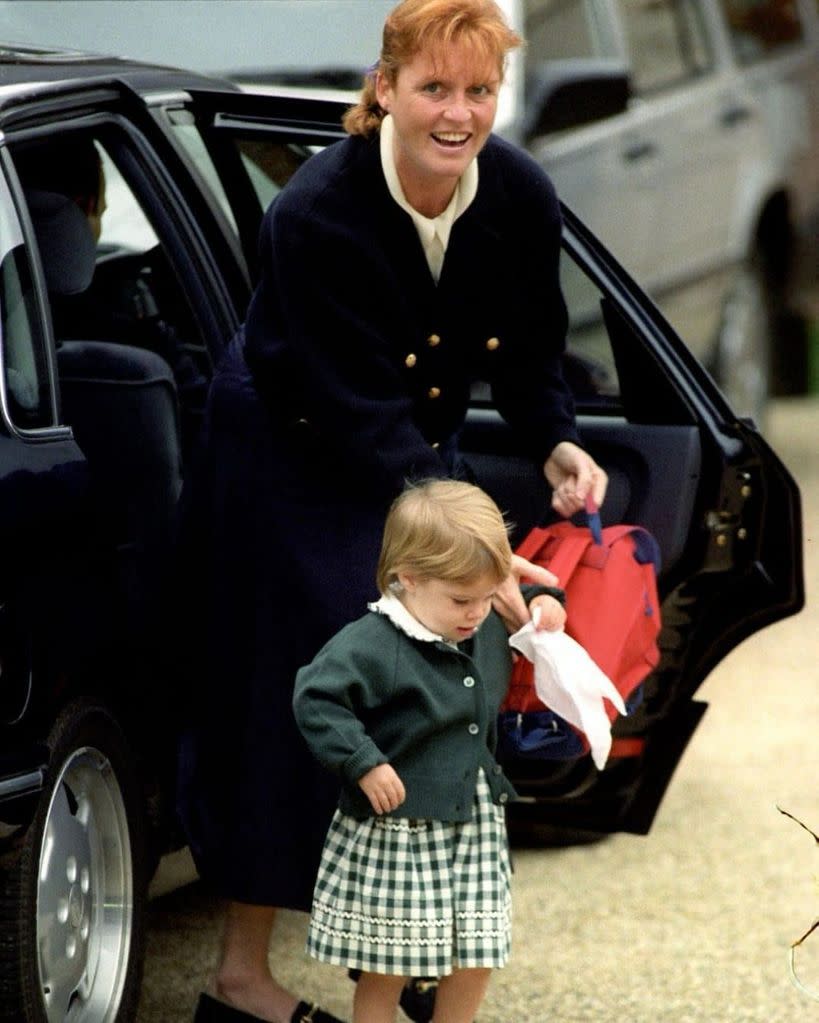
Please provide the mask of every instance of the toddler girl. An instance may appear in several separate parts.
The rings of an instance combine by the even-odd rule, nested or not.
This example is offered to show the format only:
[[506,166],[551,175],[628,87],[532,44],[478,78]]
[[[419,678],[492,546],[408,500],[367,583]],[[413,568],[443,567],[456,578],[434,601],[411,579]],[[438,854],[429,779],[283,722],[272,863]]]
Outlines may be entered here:
[[[365,616],[342,629],[297,676],[294,700],[295,717],[314,755],[342,777],[340,803],[329,830],[317,879],[307,946],[317,959],[362,971],[355,994],[354,1023],[392,1022],[406,977],[440,976],[433,1021],[471,1023],[482,1000],[493,968],[506,964],[510,945],[510,867],[503,805],[516,794],[494,757],[497,712],[508,685],[512,658],[506,628],[491,606],[496,588],[509,576],[512,556],[503,515],[480,488],[454,480],[436,480],[408,488],[394,503],[386,521],[378,570],[380,597]],[[558,629],[565,621],[561,590],[532,586],[530,609],[542,628]]]

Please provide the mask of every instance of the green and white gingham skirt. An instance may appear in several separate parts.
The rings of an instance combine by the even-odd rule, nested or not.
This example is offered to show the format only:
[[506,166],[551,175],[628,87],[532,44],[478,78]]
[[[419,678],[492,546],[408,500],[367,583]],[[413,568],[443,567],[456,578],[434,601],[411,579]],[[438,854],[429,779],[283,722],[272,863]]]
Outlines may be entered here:
[[307,952],[324,962],[375,973],[408,976],[443,976],[461,968],[500,968],[508,961],[511,939],[511,870],[504,810],[493,802],[484,774],[480,771],[471,821],[462,823],[378,816],[359,821],[337,811],[330,826],[317,878],[307,941]]

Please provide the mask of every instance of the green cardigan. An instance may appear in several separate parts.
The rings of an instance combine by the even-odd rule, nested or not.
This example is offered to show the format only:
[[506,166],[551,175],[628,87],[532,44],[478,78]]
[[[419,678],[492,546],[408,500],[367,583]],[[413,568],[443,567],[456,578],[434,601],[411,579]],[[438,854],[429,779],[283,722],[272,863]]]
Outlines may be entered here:
[[497,713],[508,687],[512,662],[507,630],[493,610],[473,637],[454,648],[444,642],[411,638],[384,615],[373,611],[342,629],[297,676],[294,697],[295,718],[315,757],[342,777],[340,811],[362,820],[375,814],[356,781],[373,767],[388,761],[403,780],[407,798],[392,816],[462,822],[471,818],[479,767],[484,771],[495,803],[502,804],[517,794],[493,756],[497,738]]

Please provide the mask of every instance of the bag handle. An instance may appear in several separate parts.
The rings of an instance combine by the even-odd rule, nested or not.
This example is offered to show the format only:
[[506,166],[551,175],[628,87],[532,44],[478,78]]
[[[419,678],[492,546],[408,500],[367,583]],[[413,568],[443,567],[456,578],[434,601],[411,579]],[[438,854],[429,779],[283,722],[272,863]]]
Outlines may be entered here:
[[[590,532],[588,536],[579,530],[566,531],[566,535],[559,538],[559,546],[549,564],[549,571],[553,572],[562,583],[566,583],[583,557],[592,541],[597,545],[602,546],[603,541],[601,520],[598,507],[589,493],[585,500],[585,509]],[[551,539],[556,540],[550,527],[534,527],[517,549],[516,553],[531,561]]]
[[537,554],[552,541],[558,547],[549,562],[548,569],[558,577],[561,585],[565,585],[592,542],[591,536],[584,531],[572,529],[563,536],[557,537],[549,527],[534,527],[516,549],[516,553],[530,561],[535,562]]

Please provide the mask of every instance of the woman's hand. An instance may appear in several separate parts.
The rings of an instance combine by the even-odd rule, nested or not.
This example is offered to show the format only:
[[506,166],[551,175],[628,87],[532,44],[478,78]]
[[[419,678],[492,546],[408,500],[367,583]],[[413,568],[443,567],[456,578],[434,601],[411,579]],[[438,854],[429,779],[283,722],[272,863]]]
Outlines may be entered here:
[[511,634],[515,632],[531,618],[520,590],[520,582],[523,577],[534,583],[549,586],[558,586],[559,583],[555,575],[546,569],[530,562],[518,555],[513,554],[511,573],[498,587],[493,598],[493,607],[503,620]]
[[608,481],[607,475],[584,450],[572,442],[564,441],[556,445],[544,466],[544,473],[553,490],[552,506],[557,512],[565,517],[569,517],[584,507],[587,496],[591,496],[596,506],[602,505],[606,492]]
[[404,802],[406,795],[404,786],[400,778],[390,764],[381,764],[364,774],[358,781],[359,786],[367,797],[375,813],[379,815],[394,810]]

